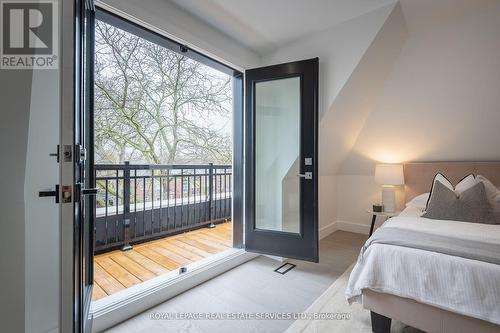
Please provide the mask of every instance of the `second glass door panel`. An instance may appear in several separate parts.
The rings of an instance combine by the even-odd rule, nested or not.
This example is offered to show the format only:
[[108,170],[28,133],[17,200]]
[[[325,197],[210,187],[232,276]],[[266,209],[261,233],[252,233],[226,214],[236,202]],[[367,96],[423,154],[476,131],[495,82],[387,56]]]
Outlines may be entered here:
[[300,180],[298,176],[300,172],[300,118],[301,112],[300,89],[300,77],[293,77],[255,83],[255,218],[255,229],[300,233]]

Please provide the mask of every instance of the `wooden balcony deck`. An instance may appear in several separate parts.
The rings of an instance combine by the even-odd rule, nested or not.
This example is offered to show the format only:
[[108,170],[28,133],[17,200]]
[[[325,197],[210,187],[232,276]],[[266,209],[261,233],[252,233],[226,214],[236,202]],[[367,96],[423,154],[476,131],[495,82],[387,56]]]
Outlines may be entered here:
[[220,223],[213,229],[204,228],[149,242],[135,245],[132,250],[126,251],[118,250],[94,256],[94,284],[92,300],[97,300],[139,283],[212,255],[232,248],[232,222]]

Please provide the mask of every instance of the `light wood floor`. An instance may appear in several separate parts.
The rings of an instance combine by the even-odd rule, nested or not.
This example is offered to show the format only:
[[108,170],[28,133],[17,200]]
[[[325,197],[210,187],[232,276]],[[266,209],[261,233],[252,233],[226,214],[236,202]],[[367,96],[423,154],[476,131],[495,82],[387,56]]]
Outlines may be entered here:
[[[275,333],[283,332],[293,323],[293,319],[283,320],[151,320],[151,313],[205,314],[210,313],[299,313],[304,311],[356,260],[362,247],[368,236],[341,231],[337,231],[320,241],[320,251],[319,264],[295,260],[288,260],[298,266],[283,275],[273,271],[283,263],[264,256],[260,256],[228,271],[130,319],[123,322],[105,332],[112,333],[146,332],[151,333],[208,332],[227,333],[254,333],[258,332]],[[328,308],[328,312],[350,312],[341,308]],[[336,326],[336,320],[326,320]],[[318,332],[323,332],[320,325]],[[343,330],[342,332],[359,332]],[[355,320],[347,320],[346,323]],[[369,327],[369,319],[366,326]],[[343,292],[339,296],[343,297]]]
[[146,281],[160,275],[217,253],[230,249],[232,245],[232,222],[218,224],[216,228],[211,229],[205,228],[145,243],[134,245],[133,249],[128,251],[118,250],[94,256],[94,283],[92,300],[97,300],[139,283]]

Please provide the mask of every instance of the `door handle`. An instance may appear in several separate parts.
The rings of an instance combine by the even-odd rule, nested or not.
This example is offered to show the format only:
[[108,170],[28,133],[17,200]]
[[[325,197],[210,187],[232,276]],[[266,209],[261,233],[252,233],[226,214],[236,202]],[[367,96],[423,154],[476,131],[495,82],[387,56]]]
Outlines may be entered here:
[[47,190],[39,191],[39,197],[55,197],[55,202],[58,203],[59,203],[59,185],[55,185],[55,190]]
[[98,193],[99,189],[100,188],[88,188],[86,189],[82,188],[82,183],[76,183],[75,186],[75,201],[78,202],[79,202],[81,197],[83,196],[90,195],[95,195]]
[[306,172],[303,174],[297,174],[297,177],[308,179],[313,179],[313,176],[312,172]]
[[97,188],[91,188],[87,189],[82,189],[81,191],[81,195],[94,195],[98,193],[99,189]]

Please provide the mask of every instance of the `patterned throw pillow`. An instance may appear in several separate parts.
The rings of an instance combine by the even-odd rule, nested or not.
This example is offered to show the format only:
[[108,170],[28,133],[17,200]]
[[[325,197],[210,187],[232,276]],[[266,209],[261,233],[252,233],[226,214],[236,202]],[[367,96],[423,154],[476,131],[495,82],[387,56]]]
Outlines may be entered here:
[[440,182],[435,182],[426,210],[422,217],[431,219],[448,220],[467,222],[491,224],[495,224],[490,212],[490,205],[487,198],[484,184],[480,182],[469,188],[458,195],[457,193]]

